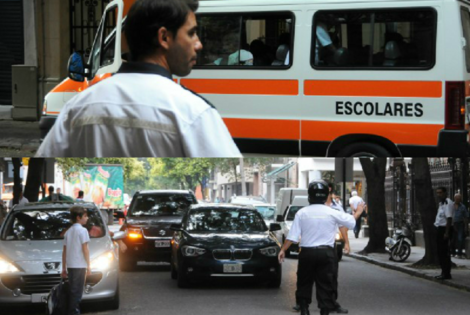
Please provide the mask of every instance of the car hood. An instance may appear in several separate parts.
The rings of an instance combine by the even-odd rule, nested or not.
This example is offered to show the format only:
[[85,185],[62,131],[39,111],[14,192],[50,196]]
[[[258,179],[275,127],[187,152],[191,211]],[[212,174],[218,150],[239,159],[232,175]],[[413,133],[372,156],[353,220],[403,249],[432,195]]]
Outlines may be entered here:
[[[8,261],[13,262],[20,267],[27,273],[44,273],[44,262],[61,262],[62,260],[63,240],[43,240],[41,241],[4,241],[0,242],[0,256]],[[89,243],[90,260],[92,260],[105,252],[114,248],[112,241],[108,236],[91,239]]]
[[218,233],[196,232],[185,232],[186,236],[186,243],[196,246],[200,246],[209,249],[214,249],[231,248],[231,246],[247,248],[254,248],[278,245],[275,239],[267,230],[266,232],[234,233]]

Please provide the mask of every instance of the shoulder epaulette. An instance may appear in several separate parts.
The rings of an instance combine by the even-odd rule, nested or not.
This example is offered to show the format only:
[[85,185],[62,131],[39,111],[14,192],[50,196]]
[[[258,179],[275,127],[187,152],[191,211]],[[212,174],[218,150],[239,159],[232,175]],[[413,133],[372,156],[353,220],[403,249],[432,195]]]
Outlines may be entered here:
[[194,95],[200,98],[206,102],[209,106],[216,110],[218,109],[212,104],[212,103],[202,96],[195,92],[189,89],[182,85],[181,86],[182,88],[190,92]]

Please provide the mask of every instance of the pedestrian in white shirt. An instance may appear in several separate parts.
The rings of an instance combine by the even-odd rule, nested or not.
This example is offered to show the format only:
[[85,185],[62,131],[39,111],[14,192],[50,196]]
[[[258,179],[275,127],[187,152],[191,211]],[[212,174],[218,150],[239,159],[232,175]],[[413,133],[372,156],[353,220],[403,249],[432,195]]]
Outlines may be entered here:
[[90,240],[88,230],[82,226],[88,222],[88,215],[86,209],[80,206],[74,206],[70,209],[72,226],[66,231],[64,238],[64,242],[62,258],[62,273],[61,275],[64,279],[68,277],[70,290],[69,295],[69,310],[68,315],[75,315],[80,314],[80,303],[82,298],[86,277],[91,275],[90,260],[88,245]]
[[450,241],[452,237],[453,227],[454,204],[451,199],[447,198],[447,189],[444,187],[437,187],[436,192],[439,201],[439,205],[434,226],[435,225],[437,232],[437,252],[441,269],[441,275],[434,277],[439,280],[443,280],[452,279],[451,272],[451,265],[452,267],[450,248]]
[[53,127],[43,142],[36,155],[43,157],[241,157],[240,153],[216,109],[202,97],[184,88],[173,81],[172,75],[183,77],[190,73],[197,60],[197,54],[203,47],[198,37],[195,13],[198,7],[198,0],[137,0],[132,6],[126,18],[125,33],[132,61],[123,63],[117,74],[100,82],[80,93],[65,105]]
[[[364,201],[359,195],[358,197],[357,191],[352,191],[351,194],[352,197],[349,199],[349,203],[353,214],[355,213],[359,205],[362,204],[364,207]],[[362,217],[359,217],[356,222],[356,224],[354,230],[355,238],[358,238],[361,229]]]
[[326,315],[335,309],[334,279],[335,253],[335,237],[339,224],[350,229],[354,227],[356,217],[360,216],[363,210],[359,205],[357,211],[354,216],[333,209],[325,205],[329,195],[329,188],[327,183],[323,181],[314,181],[309,184],[308,193],[308,198],[310,205],[301,209],[296,213],[294,221],[278,257],[281,264],[284,260],[286,250],[295,242],[299,242],[300,250],[298,266],[296,299],[300,305],[301,315],[309,315],[309,305],[312,301],[313,284],[316,284],[316,295],[321,315]]

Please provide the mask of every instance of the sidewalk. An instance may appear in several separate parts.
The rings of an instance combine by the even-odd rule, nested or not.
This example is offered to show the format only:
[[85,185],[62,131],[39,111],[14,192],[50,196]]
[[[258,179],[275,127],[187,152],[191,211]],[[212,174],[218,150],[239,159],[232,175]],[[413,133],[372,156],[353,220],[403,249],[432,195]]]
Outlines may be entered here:
[[348,256],[374,264],[382,267],[399,271],[418,277],[463,290],[470,291],[470,259],[458,259],[453,256],[452,261],[458,267],[452,269],[452,280],[437,280],[433,277],[441,273],[440,268],[436,269],[418,269],[410,266],[414,263],[420,260],[424,256],[425,248],[416,246],[412,247],[410,256],[406,261],[401,263],[390,261],[388,253],[381,254],[373,253],[366,256],[357,254],[357,253],[365,248],[368,242],[369,238],[360,237],[356,239],[353,232],[349,231],[349,236],[351,251]]
[[[32,156],[38,149],[40,145],[40,132],[38,122],[24,121],[16,121],[11,118],[11,111],[14,106],[4,105],[0,105],[0,153],[9,155],[8,154],[27,156]],[[6,149],[7,153],[3,153]]]

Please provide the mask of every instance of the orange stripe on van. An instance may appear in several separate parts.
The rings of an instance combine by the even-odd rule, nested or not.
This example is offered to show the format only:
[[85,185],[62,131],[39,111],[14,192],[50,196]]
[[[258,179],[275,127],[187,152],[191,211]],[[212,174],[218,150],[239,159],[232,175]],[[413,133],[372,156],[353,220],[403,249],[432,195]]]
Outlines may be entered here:
[[396,144],[423,145],[437,145],[439,131],[445,126],[441,125],[413,124],[381,123],[347,122],[316,121],[302,121],[302,140],[313,141],[331,141],[343,135],[352,134],[368,134],[381,136],[390,140]]
[[438,81],[347,81],[343,80],[339,81],[335,80],[305,80],[304,94],[310,96],[353,96],[376,97],[417,97],[438,98],[442,98],[442,82]]
[[68,78],[64,81],[51,90],[51,93],[68,92],[78,92],[85,89],[84,88],[88,85],[84,82],[77,82],[72,80]]
[[231,134],[235,138],[271,139],[288,140],[300,140],[300,121],[296,120],[276,120],[254,119],[224,118],[224,121]]
[[202,94],[230,94],[253,95],[299,95],[299,84],[298,80],[267,80],[235,79],[181,79],[179,83],[189,89]]

